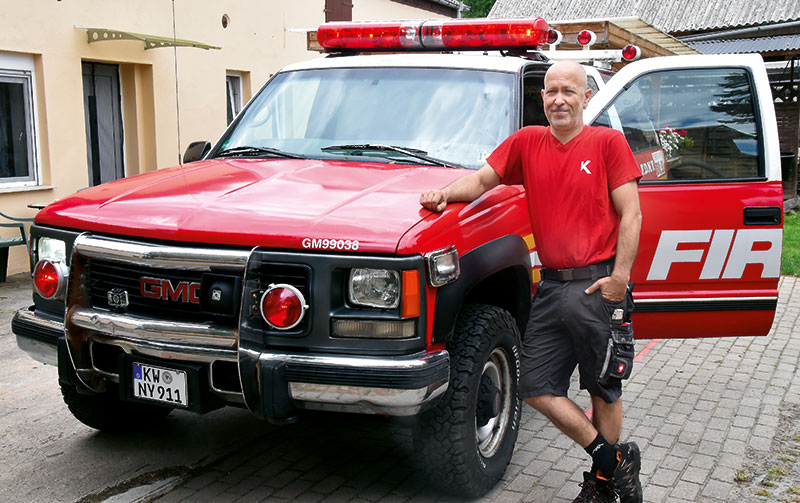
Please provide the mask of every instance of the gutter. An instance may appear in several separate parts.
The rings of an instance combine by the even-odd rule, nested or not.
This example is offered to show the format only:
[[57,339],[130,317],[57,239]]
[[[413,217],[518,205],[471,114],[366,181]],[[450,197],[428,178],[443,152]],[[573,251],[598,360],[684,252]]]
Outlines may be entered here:
[[792,21],[794,22],[789,22],[759,26],[755,27],[735,29],[681,37],[677,37],[677,39],[683,42],[690,42],[714,39],[725,37],[758,33],[765,31],[778,29],[800,27],[800,21]]

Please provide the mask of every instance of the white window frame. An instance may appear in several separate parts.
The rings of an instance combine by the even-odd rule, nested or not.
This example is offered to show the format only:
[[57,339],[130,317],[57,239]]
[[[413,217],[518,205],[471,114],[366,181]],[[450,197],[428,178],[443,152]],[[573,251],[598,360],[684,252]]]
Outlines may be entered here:
[[7,82],[21,82],[24,87],[26,102],[25,106],[26,120],[26,125],[28,132],[28,149],[29,173],[25,180],[6,178],[0,178],[0,191],[4,192],[20,188],[40,186],[41,177],[38,114],[36,95],[36,85],[33,55],[20,54],[0,52],[0,80]]
[[[243,78],[241,74],[237,72],[228,71],[226,74],[226,100],[228,100],[233,114],[231,122],[234,120],[241,110],[243,105],[242,100],[242,86]],[[227,110],[226,112],[226,123],[227,121]]]

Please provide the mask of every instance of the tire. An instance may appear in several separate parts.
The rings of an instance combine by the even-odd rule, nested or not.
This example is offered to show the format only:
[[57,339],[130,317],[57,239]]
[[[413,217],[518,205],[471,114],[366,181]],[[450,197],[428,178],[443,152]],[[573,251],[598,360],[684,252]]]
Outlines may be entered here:
[[160,425],[171,412],[171,408],[122,401],[118,397],[116,388],[103,394],[89,393],[85,394],[79,392],[74,385],[61,382],[61,391],[63,400],[74,417],[87,426],[107,433],[125,433],[150,430]]
[[447,344],[451,360],[451,371],[449,387],[437,405],[420,416],[414,437],[415,451],[420,454],[424,470],[435,484],[449,493],[471,498],[479,497],[487,493],[502,477],[511,458],[519,427],[521,408],[517,392],[519,373],[519,332],[516,322],[507,311],[493,306],[478,304],[466,306],[460,314],[452,338]]

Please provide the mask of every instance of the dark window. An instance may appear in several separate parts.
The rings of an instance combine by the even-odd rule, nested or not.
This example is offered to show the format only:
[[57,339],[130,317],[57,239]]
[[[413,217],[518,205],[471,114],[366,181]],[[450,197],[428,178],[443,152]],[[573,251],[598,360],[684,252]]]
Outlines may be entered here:
[[641,76],[622,92],[593,124],[617,128],[624,133],[643,171],[643,180],[686,180],[752,178],[764,175],[759,160],[759,141],[760,129],[756,121],[754,97],[748,73],[742,69],[718,69],[677,70],[657,72]]
[[325,22],[338,21],[352,21],[352,11],[353,5],[352,0],[325,0]]
[[0,182],[21,182],[35,180],[36,171],[35,166],[34,136],[31,106],[31,76],[25,72],[7,72],[0,69]]

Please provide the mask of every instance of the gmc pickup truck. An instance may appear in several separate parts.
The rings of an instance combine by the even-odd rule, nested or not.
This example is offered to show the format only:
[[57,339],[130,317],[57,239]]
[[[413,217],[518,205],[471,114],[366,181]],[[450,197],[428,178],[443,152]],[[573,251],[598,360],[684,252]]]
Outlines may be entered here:
[[[306,408],[415,417],[414,440],[433,480],[450,491],[469,496],[483,495],[501,478],[512,455],[521,413],[517,390],[520,340],[541,269],[522,186],[499,186],[470,204],[451,204],[439,215],[420,207],[420,192],[444,185],[481,166],[495,147],[517,128],[545,123],[540,94],[549,60],[539,49],[549,37],[547,23],[539,20],[446,20],[388,23],[335,23],[321,26],[317,37],[329,55],[281,69],[263,86],[214,145],[203,141],[190,145],[182,165],[111,182],[54,202],[38,213],[32,232],[33,305],[16,313],[12,324],[19,346],[38,359],[57,365],[64,402],[77,419],[98,430],[120,432],[155,426],[175,407],[201,413],[223,406],[244,407],[257,416],[277,423],[296,420]],[[616,75],[589,73],[596,92],[585,113],[587,123],[622,130],[643,170],[640,193],[643,216],[640,251],[633,271],[636,337],[650,338],[764,335],[769,331],[776,305],[782,242],[782,197],[778,135],[767,75],[759,55],[655,57],[626,64]]]

